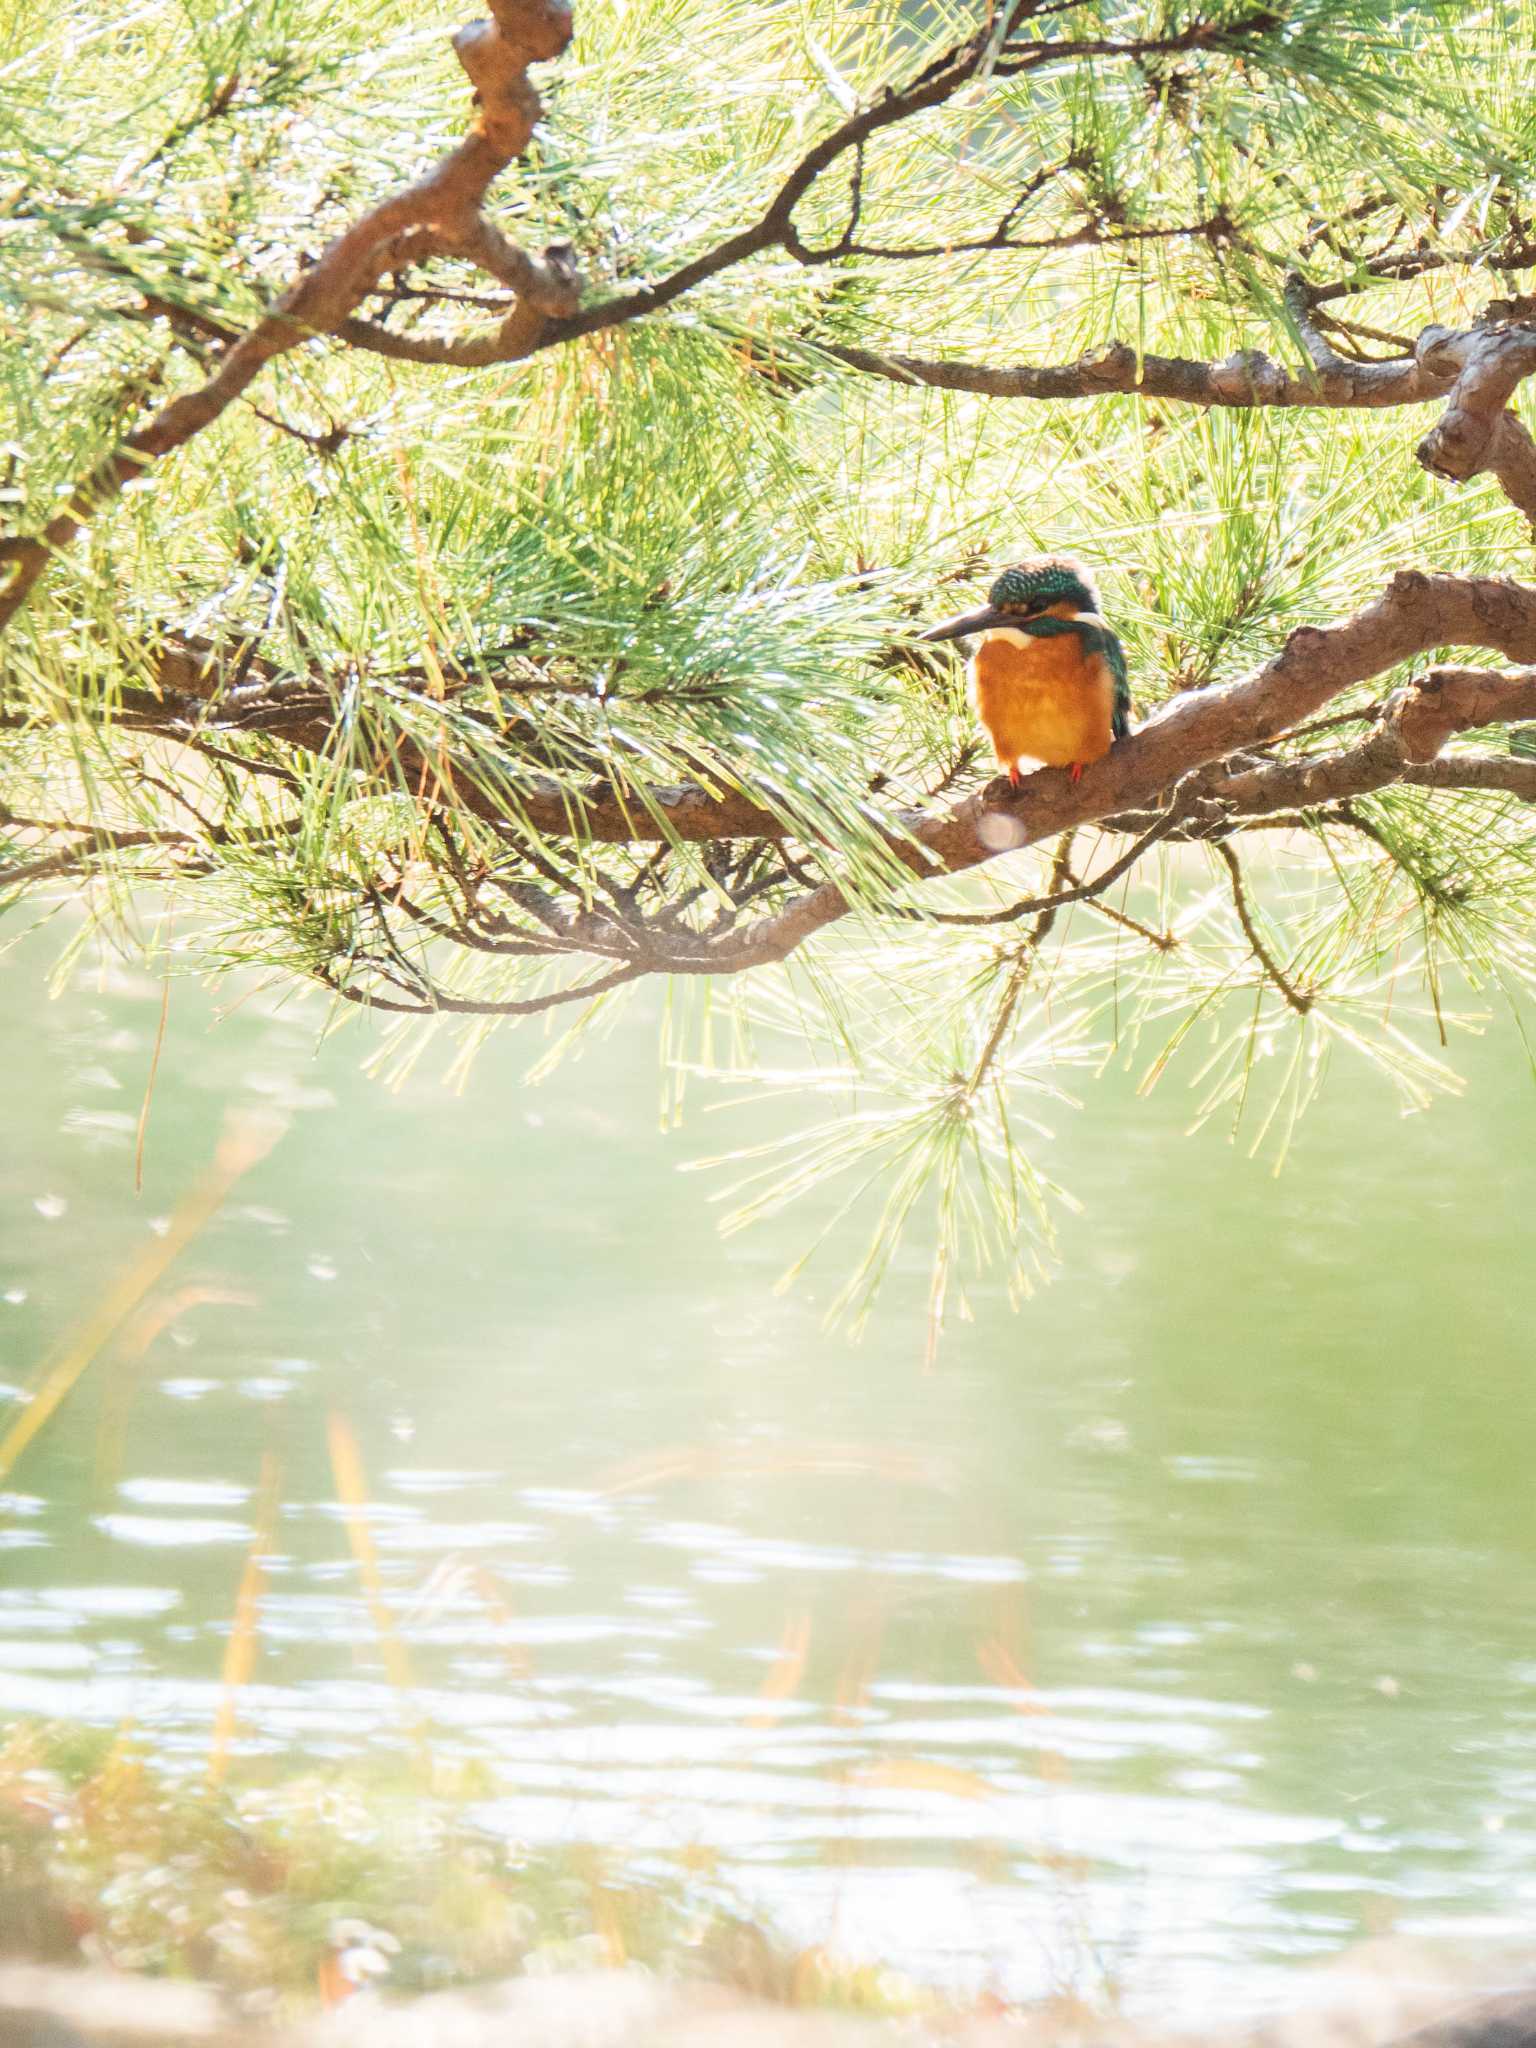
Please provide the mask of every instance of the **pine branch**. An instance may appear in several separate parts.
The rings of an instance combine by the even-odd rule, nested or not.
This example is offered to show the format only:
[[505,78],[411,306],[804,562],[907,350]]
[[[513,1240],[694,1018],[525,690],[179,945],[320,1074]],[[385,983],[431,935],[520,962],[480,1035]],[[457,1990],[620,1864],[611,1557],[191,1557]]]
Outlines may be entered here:
[[[1393,696],[1361,743],[1339,754],[1255,763],[1250,753],[1296,727],[1341,692],[1428,649],[1449,644],[1493,646],[1506,655],[1536,657],[1536,591],[1505,582],[1401,572],[1376,602],[1337,626],[1297,628],[1277,655],[1244,683],[1182,695],[1074,783],[1060,771],[1041,770],[1014,791],[1000,779],[940,812],[897,812],[886,827],[889,847],[918,880],[966,871],[1018,847],[1091,823],[1122,829],[1151,810],[1134,846],[1091,884],[994,912],[946,920],[996,924],[1100,894],[1165,836],[1222,838],[1265,813],[1309,813],[1396,782],[1529,792],[1534,764],[1522,760],[1438,761],[1443,746],[1457,731],[1536,718],[1536,672],[1438,669]],[[662,823],[612,791],[580,800],[508,768],[516,805],[506,805],[461,770],[442,775],[414,742],[396,746],[392,772],[435,777],[421,802],[447,817],[458,804],[498,826],[511,846],[527,848],[529,829],[585,840],[781,839],[788,828],[758,807],[697,790],[680,793]],[[574,950],[622,953],[640,973],[736,974],[783,959],[848,912],[855,900],[839,882],[826,881],[764,916],[710,935],[549,908],[547,926]],[[134,729],[204,739],[220,730],[223,715],[209,656],[176,648],[164,657],[199,688],[193,715],[134,700],[124,714]],[[261,689],[232,708],[243,732],[268,729],[292,746],[325,747],[330,734],[323,693],[311,687],[263,703]]]
[[200,388],[176,397],[83,480],[66,506],[36,537],[0,543],[0,564],[10,563],[11,579],[0,595],[0,631],[21,609],[54,553],[70,543],[91,516],[161,459],[202,433],[246,390],[269,363],[315,337],[337,332],[382,275],[432,251],[468,255],[520,292],[518,305],[503,324],[519,333],[573,307],[580,290],[562,251],[546,251],[542,260],[512,247],[482,220],[480,209],[491,182],[528,147],[542,104],[527,75],[530,64],[558,57],[571,39],[571,14],[563,0],[489,0],[494,19],[470,24],[454,37],[454,49],[476,92],[476,127],[431,172],[372,207],[335,239],[252,330],[231,343],[213,375]]
[[[1185,237],[1236,247],[1236,230],[1225,212],[1179,226],[1136,225],[1090,215],[1077,228],[1020,242],[1010,232],[1020,204],[1053,174],[1035,173],[989,236],[899,246],[858,242],[867,146],[873,138],[951,101],[968,84],[1094,61],[1144,65],[1187,54],[1245,55],[1285,28],[1284,16],[1265,6],[1226,22],[1198,19],[1167,34],[1134,38],[1036,37],[1032,28],[1062,11],[1039,0],[1015,0],[982,30],[926,64],[904,88],[888,88],[806,149],[756,220],[657,280],[584,306],[570,246],[553,243],[537,256],[505,239],[480,210],[491,181],[527,148],[541,105],[527,77],[529,64],[561,54],[572,25],[564,0],[495,0],[494,19],[461,29],[453,45],[475,88],[479,110],[474,131],[425,176],[364,212],[245,335],[150,293],[144,310],[170,318],[178,332],[222,345],[216,369],[198,389],[177,396],[90,473],[40,533],[1,540],[0,630],[17,614],[53,557],[123,488],[207,429],[274,360],[323,335],[397,360],[466,369],[508,362],[647,317],[750,258],[780,249],[808,265],[849,258],[899,261],[956,250],[1062,249]],[[1252,349],[1215,362],[1140,355],[1119,343],[1070,365],[997,370],[829,344],[823,351],[847,367],[896,381],[1015,397],[1086,398],[1120,390],[1217,406],[1381,406],[1423,402],[1452,390],[1452,406],[1419,450],[1424,466],[1459,480],[1488,471],[1526,515],[1536,521],[1536,446],[1507,408],[1508,395],[1536,360],[1536,330],[1505,321],[1501,332],[1425,330],[1411,360],[1376,364],[1342,356],[1328,344],[1311,310],[1324,293],[1290,279],[1286,296],[1314,361],[1311,374],[1291,372]],[[512,306],[492,327],[451,336],[396,333],[360,311],[381,278],[434,255],[464,260],[512,290]],[[817,249],[803,241],[795,215],[825,174],[852,156],[849,225],[836,243]]]

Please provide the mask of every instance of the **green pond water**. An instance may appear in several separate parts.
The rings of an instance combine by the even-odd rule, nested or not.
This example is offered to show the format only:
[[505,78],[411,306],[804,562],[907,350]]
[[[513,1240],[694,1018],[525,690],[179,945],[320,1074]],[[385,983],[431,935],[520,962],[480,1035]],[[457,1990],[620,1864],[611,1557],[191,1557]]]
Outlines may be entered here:
[[[438,1752],[486,1759],[485,1825],[534,1842],[599,1841],[660,1867],[699,1864],[782,1928],[952,1983],[992,1982],[1020,1995],[1112,1974],[1143,2010],[1196,2013],[1279,1997],[1293,1966],[1378,1931],[1510,1933],[1536,1917],[1536,1092],[1512,1028],[1458,1045],[1468,1093],[1404,1120],[1378,1081],[1340,1069],[1279,1182],[1214,1129],[1188,1139],[1189,1095],[1110,1078],[1059,1123],[1050,1163],[1087,1205],[1064,1229],[1060,1280],[1017,1317],[986,1289],[925,1374],[921,1254],[904,1262],[861,1346],[821,1329],[824,1280],[780,1298],[771,1283],[808,1234],[795,1215],[726,1244],[715,1233],[717,1178],[679,1165],[773,1124],[760,1109],[659,1132],[655,1016],[640,1011],[540,1088],[522,1085],[534,1040],[495,1039],[456,1095],[431,1060],[394,1094],[361,1073],[366,1028],[316,1047],[316,1014],[175,987],[148,1134],[144,1194],[133,1192],[134,1133],[160,1012],[159,984],[115,966],[46,999],[47,937],[6,956],[0,1038],[0,1428],[21,1412],[22,1391],[205,1175],[228,1112],[258,1107],[288,1123],[9,1474],[0,1522],[0,1713],[132,1722],[172,1763],[201,1767],[265,1451],[281,1460],[281,1507],[240,1743],[263,1767],[411,1748],[403,1719],[420,1715]],[[387,1673],[326,1446],[332,1415],[356,1438],[383,1585],[415,1682],[408,1716]]]

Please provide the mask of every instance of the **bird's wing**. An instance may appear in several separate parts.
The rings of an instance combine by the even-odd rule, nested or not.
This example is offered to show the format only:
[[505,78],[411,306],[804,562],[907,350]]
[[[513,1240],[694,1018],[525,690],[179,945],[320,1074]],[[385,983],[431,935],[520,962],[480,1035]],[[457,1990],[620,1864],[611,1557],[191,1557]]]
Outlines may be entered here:
[[1050,638],[1065,633],[1077,633],[1086,654],[1103,657],[1110,669],[1113,687],[1111,721],[1112,738],[1116,740],[1128,737],[1130,729],[1131,698],[1127,665],[1123,647],[1117,635],[1097,621],[1071,620],[1048,616],[1018,621],[1019,629],[1033,637]]
[[1102,646],[1100,650],[1109,666],[1113,681],[1111,724],[1112,738],[1118,740],[1128,737],[1130,730],[1131,696],[1127,664],[1122,644],[1113,631],[1101,629]]

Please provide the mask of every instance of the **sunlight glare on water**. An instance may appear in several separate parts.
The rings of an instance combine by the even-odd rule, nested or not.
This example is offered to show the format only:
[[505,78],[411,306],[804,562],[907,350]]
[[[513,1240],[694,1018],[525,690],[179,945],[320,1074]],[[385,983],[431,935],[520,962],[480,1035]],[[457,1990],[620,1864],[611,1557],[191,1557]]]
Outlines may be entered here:
[[[715,1234],[709,1177],[674,1171],[722,1132],[657,1134],[654,1018],[642,1010],[537,1091],[520,1085],[534,1041],[497,1039],[455,1096],[424,1066],[398,1094],[360,1074],[361,1030],[315,1050],[315,1016],[247,1001],[215,1026],[213,999],[178,983],[149,1124],[144,1194],[133,1194],[135,1128],[159,1015],[159,984],[111,967],[47,1002],[38,940],[7,957],[7,1145],[0,1166],[0,1433],[25,1409],[25,1392],[126,1273],[153,1277],[0,1487],[0,1712],[133,1722],[169,1760],[201,1769],[220,1702],[219,1667],[270,1453],[278,1478],[258,1665],[241,1698],[237,1757],[291,1763],[408,1747],[423,1721],[435,1752],[487,1761],[486,1825],[527,1841],[589,1841],[710,1874],[778,1926],[936,1978],[1029,1994],[1109,1972],[1145,2010],[1256,1999],[1286,1964],[1386,1929],[1518,1926],[1536,1904],[1536,1638],[1521,1595],[1536,1558],[1531,1508],[1533,1096],[1511,1031],[1461,1048],[1469,1094],[1404,1122],[1372,1081],[1339,1075],[1279,1182],[1212,1131],[1186,1141],[1187,1097],[1110,1077],[1059,1130],[1051,1167],[1087,1204],[1065,1231],[1060,1281],[1017,1319],[985,1291],[924,1374],[922,1254],[912,1250],[860,1347],[819,1327],[837,1269],[782,1299],[771,1286],[813,1227],[794,1213],[726,1245]],[[228,1120],[258,1110],[285,1123],[272,1149],[212,1165]],[[178,1216],[220,1170],[208,1218],[177,1251]],[[729,1115],[743,1139],[783,1111]]]

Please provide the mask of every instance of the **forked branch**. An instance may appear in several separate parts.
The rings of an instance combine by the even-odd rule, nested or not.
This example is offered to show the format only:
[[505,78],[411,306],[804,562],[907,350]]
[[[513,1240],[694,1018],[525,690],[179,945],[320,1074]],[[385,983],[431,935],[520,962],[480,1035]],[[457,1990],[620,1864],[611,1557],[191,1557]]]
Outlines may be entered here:
[[[1002,923],[1095,898],[1166,838],[1225,841],[1255,823],[1334,816],[1349,799],[1398,783],[1536,799],[1536,760],[1494,754],[1445,756],[1444,747],[1459,732],[1536,719],[1536,669],[1435,668],[1387,697],[1355,744],[1337,751],[1285,756],[1290,736],[1345,692],[1436,648],[1468,645],[1536,664],[1536,590],[1507,581],[1401,572],[1374,603],[1336,626],[1297,628],[1270,661],[1241,683],[1180,695],[1074,783],[1060,770],[1039,770],[1015,791],[1001,778],[941,809],[892,811],[885,825],[888,847],[922,885],[1089,824],[1136,835],[1101,874],[991,913],[945,914],[948,922]],[[856,894],[832,875],[781,900],[807,862],[827,873],[837,858],[830,848],[803,841],[786,822],[738,798],[680,787],[663,816],[608,787],[578,798],[509,762],[506,802],[440,752],[419,752],[420,802],[429,813],[471,802],[518,859],[534,859],[533,838],[666,844],[688,842],[780,848],[781,867],[760,871],[754,856],[719,871],[746,877],[738,898],[743,914],[767,890],[779,894],[778,907],[699,927],[670,909],[658,919],[641,916],[635,890],[614,897],[610,908],[566,911],[531,885],[511,885],[510,900],[536,916],[545,934],[537,943],[503,920],[461,922],[445,935],[484,952],[598,955],[612,962],[619,981],[645,974],[731,975],[785,959],[852,909]],[[199,745],[260,733],[297,752],[325,749],[333,732],[331,704],[318,681],[285,696],[275,683],[248,682],[227,701],[208,685],[211,657],[178,653],[183,696],[133,700],[124,714],[136,729]],[[587,987],[504,1005],[414,988],[387,997],[388,1006],[515,1014],[602,990]],[[381,788],[408,763],[397,739],[372,770]],[[910,917],[911,902],[889,906]],[[569,881],[551,870],[556,891]]]
[[0,594],[0,630],[25,603],[53,554],[70,543],[91,516],[155,463],[204,431],[251,385],[268,363],[309,340],[341,330],[382,274],[435,252],[468,256],[521,294],[502,326],[522,334],[529,325],[575,309],[580,287],[563,248],[535,257],[516,249],[484,221],[480,210],[492,181],[527,148],[542,107],[528,67],[561,55],[573,32],[566,0],[488,0],[493,19],[470,24],[453,39],[456,52],[476,92],[477,116],[472,132],[428,173],[375,205],[333,241],[254,328],[229,344],[215,371],[201,386],[174,399],[84,479],[41,535],[0,543],[0,565],[9,564],[11,579]]

